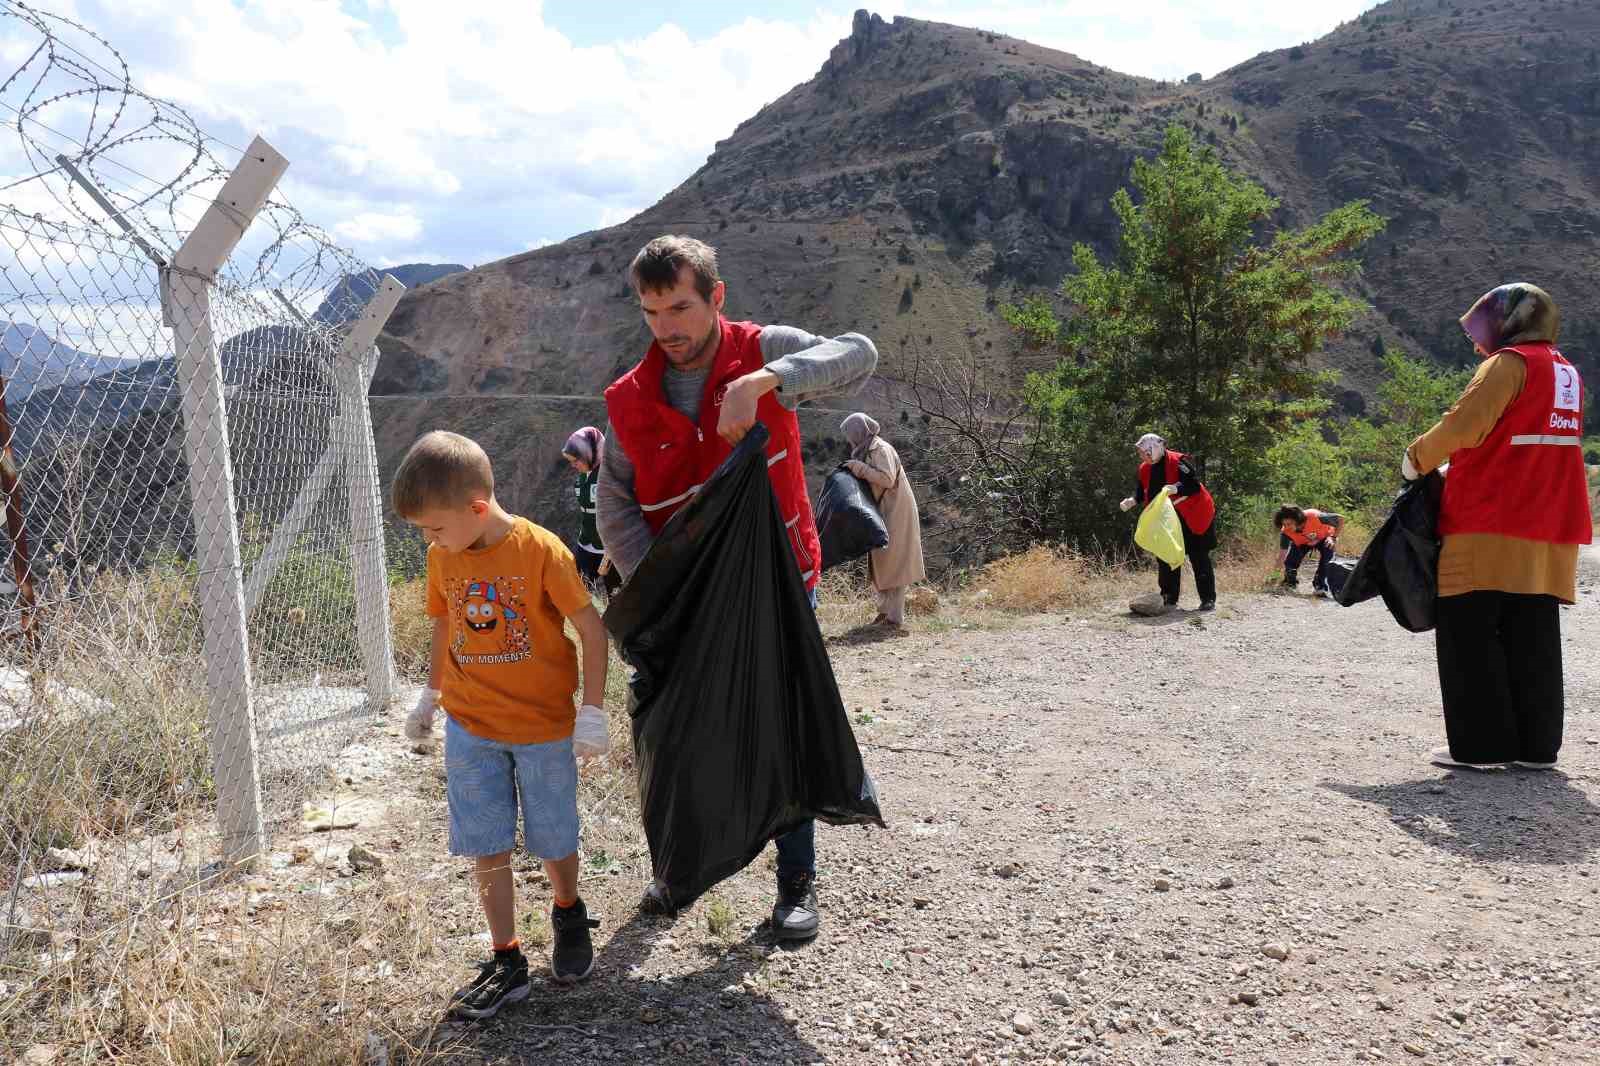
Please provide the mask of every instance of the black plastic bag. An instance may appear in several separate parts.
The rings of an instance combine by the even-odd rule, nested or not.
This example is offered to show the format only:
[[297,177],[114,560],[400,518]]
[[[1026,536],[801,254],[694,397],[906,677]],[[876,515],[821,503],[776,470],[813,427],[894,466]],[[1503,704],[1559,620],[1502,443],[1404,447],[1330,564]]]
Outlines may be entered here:
[[883,823],[874,784],[866,772],[769,481],[764,450],[768,431],[758,424],[687,505],[674,515],[603,617],[632,673],[629,699],[641,808],[654,871],[674,909],[687,906],[710,887],[749,864],[769,841],[813,817],[834,824]]
[[1444,481],[1437,471],[1409,484],[1398,494],[1393,509],[1365,550],[1336,601],[1346,607],[1380,595],[1399,625],[1411,632],[1424,632],[1434,628],[1436,612],[1437,576],[1440,541],[1437,526]]
[[1325,578],[1327,589],[1330,595],[1337,598],[1348,582],[1358,562],[1355,558],[1337,556],[1328,563],[1325,573]]
[[821,542],[823,570],[860,557],[875,549],[886,547],[889,541],[888,531],[868,485],[842,466],[828,475],[818,498],[815,513]]

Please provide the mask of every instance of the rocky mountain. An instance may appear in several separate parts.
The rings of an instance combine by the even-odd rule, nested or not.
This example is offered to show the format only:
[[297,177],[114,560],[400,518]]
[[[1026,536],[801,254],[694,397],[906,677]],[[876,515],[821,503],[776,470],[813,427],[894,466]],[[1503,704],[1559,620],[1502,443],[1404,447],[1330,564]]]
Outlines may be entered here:
[[[373,389],[392,411],[406,395],[592,395],[640,356],[648,340],[624,275],[632,253],[660,232],[692,232],[719,247],[732,316],[793,323],[824,333],[863,330],[880,344],[880,375],[862,405],[894,415],[906,381],[927,355],[956,355],[1012,382],[1030,367],[995,311],[1000,303],[1057,284],[1078,240],[1109,253],[1117,231],[1107,200],[1127,182],[1133,159],[1156,150],[1165,125],[1181,121],[1283,201],[1276,224],[1302,224],[1346,200],[1365,197],[1391,224],[1368,249],[1357,290],[1375,309],[1324,354],[1344,378],[1335,396],[1349,409],[1361,409],[1386,343],[1456,364],[1470,357],[1454,320],[1481,291],[1516,277],[1543,283],[1567,309],[1566,348],[1600,384],[1600,241],[1600,6],[1589,0],[1528,0],[1515,19],[1478,0],[1391,0],[1317,41],[1261,55],[1213,79],[1174,85],[1122,75],[1061,52],[982,30],[861,13],[816,76],[745,120],[688,179],[629,222],[448,277],[405,297],[380,340],[383,357]],[[521,495],[556,505],[561,479],[519,487]],[[379,416],[380,452],[409,443]]]
[[315,321],[326,324],[340,324],[356,317],[375,293],[385,274],[391,275],[408,290],[415,288],[454,274],[465,272],[469,268],[459,264],[403,264],[396,266],[371,270],[361,274],[347,274],[330,290],[313,316]]
[[52,389],[70,383],[84,380],[105,369],[100,356],[80,351],[63,343],[38,326],[23,322],[6,322],[0,333],[0,373],[4,379],[4,398],[8,406],[25,403],[35,391]]

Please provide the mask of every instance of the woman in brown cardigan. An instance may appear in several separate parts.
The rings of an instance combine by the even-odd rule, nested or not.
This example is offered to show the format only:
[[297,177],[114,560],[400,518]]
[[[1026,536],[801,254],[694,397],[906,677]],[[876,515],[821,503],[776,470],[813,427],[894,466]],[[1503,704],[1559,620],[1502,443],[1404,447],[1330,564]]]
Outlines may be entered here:
[[879,612],[873,623],[898,629],[903,627],[907,587],[926,579],[918,504],[897,451],[880,436],[880,423],[860,411],[847,417],[840,427],[852,447],[851,458],[844,464],[850,472],[870,485],[888,532],[888,546],[870,552],[869,573],[878,592]]
[[1401,474],[1411,480],[1449,463],[1440,515],[1436,648],[1448,746],[1431,751],[1429,761],[1441,766],[1554,768],[1562,737],[1564,709],[1558,604],[1575,603],[1578,545],[1590,542],[1592,525],[1582,453],[1582,387],[1573,368],[1555,347],[1561,317],[1553,299],[1535,285],[1504,285],[1485,295],[1459,320],[1483,362],[1451,411],[1406,450]]

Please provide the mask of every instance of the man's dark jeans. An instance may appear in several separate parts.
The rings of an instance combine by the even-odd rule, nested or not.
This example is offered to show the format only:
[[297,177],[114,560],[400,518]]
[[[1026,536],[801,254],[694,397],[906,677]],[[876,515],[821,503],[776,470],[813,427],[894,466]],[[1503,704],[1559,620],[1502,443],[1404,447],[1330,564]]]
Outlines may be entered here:
[[[788,833],[775,839],[774,843],[777,850],[777,871],[780,877],[803,873],[815,873],[815,821],[808,820]],[[813,611],[817,606],[817,592],[813,588],[808,594]]]

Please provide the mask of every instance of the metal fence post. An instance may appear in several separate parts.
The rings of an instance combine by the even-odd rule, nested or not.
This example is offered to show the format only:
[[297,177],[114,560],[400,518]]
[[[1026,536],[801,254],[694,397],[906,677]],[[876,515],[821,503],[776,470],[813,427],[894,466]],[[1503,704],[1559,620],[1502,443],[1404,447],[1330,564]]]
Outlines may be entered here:
[[209,704],[209,736],[224,860],[236,864],[249,863],[263,851],[265,838],[239,537],[221,361],[210,312],[211,288],[222,266],[286,169],[288,161],[258,136],[163,274],[163,314],[174,334],[184,425],[185,448],[198,560],[197,593],[202,621]]
[[387,275],[361,315],[350,328],[335,365],[340,394],[340,437],[346,450],[344,467],[351,525],[351,550],[357,594],[358,637],[366,670],[370,707],[382,708],[390,701],[394,686],[387,571],[380,486],[367,392],[377,361],[376,337],[406,290],[396,279]]

